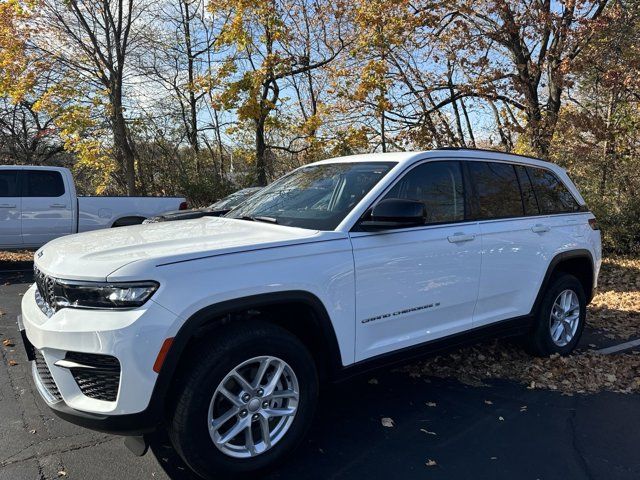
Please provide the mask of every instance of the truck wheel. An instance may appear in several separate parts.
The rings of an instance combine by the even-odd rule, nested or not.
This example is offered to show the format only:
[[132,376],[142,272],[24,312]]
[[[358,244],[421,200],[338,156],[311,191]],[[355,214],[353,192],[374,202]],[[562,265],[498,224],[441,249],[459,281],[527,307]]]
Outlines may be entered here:
[[575,276],[568,274],[563,274],[552,278],[536,315],[534,326],[528,340],[528,350],[533,354],[539,356],[548,356],[555,353],[565,356],[574,350],[580,339],[584,328],[586,317],[586,297],[581,283]]
[[275,466],[294,450],[304,437],[312,421],[318,394],[318,377],[314,362],[309,352],[297,338],[280,327],[260,321],[248,321],[229,326],[213,335],[213,339],[200,344],[185,368],[180,370],[173,411],[169,414],[168,429],[172,444],[190,468],[204,478],[238,478],[262,473]]

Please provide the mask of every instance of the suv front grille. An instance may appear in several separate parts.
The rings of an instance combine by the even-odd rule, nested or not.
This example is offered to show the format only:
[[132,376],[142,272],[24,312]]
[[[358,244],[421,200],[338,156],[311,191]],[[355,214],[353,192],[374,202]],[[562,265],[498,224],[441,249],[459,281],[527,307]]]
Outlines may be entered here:
[[107,355],[82,353],[78,352],[67,352],[65,359],[77,363],[83,367],[71,367],[70,371],[79,388],[83,394],[91,398],[106,401],[116,401],[119,387],[120,375],[120,364],[117,358]]
[[35,367],[34,372],[38,377],[42,385],[46,390],[54,401],[59,401],[63,399],[54,380],[43,356],[41,350],[35,350]]
[[49,317],[55,313],[54,305],[55,305],[54,299],[55,293],[55,279],[41,272],[34,264],[34,279],[37,287],[36,296],[36,302],[43,313],[44,313]]

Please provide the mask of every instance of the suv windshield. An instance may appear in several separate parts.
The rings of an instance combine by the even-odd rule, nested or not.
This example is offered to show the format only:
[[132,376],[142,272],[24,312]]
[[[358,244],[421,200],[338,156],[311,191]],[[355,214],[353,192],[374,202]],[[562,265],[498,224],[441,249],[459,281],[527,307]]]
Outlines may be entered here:
[[251,196],[261,189],[260,187],[252,187],[243,189],[231,194],[206,208],[209,210],[230,210],[240,205],[243,201]]
[[301,168],[281,178],[252,197],[226,215],[228,217],[271,221],[283,225],[320,230],[334,230],[352,209],[391,169],[396,164],[392,162],[359,162],[357,163],[332,163],[316,165]]

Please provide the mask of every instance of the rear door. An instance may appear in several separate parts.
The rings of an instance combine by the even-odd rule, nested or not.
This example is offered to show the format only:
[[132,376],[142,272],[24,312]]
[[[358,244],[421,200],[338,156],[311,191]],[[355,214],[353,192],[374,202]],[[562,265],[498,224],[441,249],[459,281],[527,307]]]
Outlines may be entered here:
[[25,169],[23,173],[22,186],[22,221],[23,241],[25,246],[40,246],[55,238],[72,233],[74,223],[71,192],[69,188],[66,188],[61,172],[54,170],[35,169],[31,170]]
[[428,219],[424,226],[379,232],[351,232],[355,266],[356,290],[356,361],[425,342],[466,330],[471,327],[473,311],[477,295],[481,255],[481,248],[477,223],[466,221],[465,190],[460,162],[454,161],[433,161],[418,165],[402,176],[382,198],[399,198],[417,200],[425,203]]
[[475,208],[474,216],[478,219],[482,238],[483,253],[478,298],[473,324],[477,327],[503,320],[528,314],[538,292],[539,281],[549,262],[545,260],[549,254],[547,218],[540,215],[531,183],[524,167],[508,163],[485,161],[468,161],[467,166],[475,198],[473,204]]
[[16,247],[22,245],[21,226],[20,170],[18,169],[0,169],[0,246],[9,246]]

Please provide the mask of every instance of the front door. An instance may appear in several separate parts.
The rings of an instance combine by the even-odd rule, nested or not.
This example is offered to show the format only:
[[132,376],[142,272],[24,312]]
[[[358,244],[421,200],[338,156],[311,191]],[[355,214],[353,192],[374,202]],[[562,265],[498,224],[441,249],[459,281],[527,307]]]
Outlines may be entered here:
[[351,232],[356,276],[356,361],[425,342],[470,329],[477,296],[481,256],[481,245],[477,223],[465,221],[466,215],[464,185],[460,163],[455,161],[434,161],[415,166],[397,181],[383,198],[399,198],[424,201],[427,212],[427,224],[424,226],[379,232]]
[[21,200],[19,186],[20,171],[16,169],[2,169],[0,172],[0,246],[15,247],[22,245],[21,226]]

